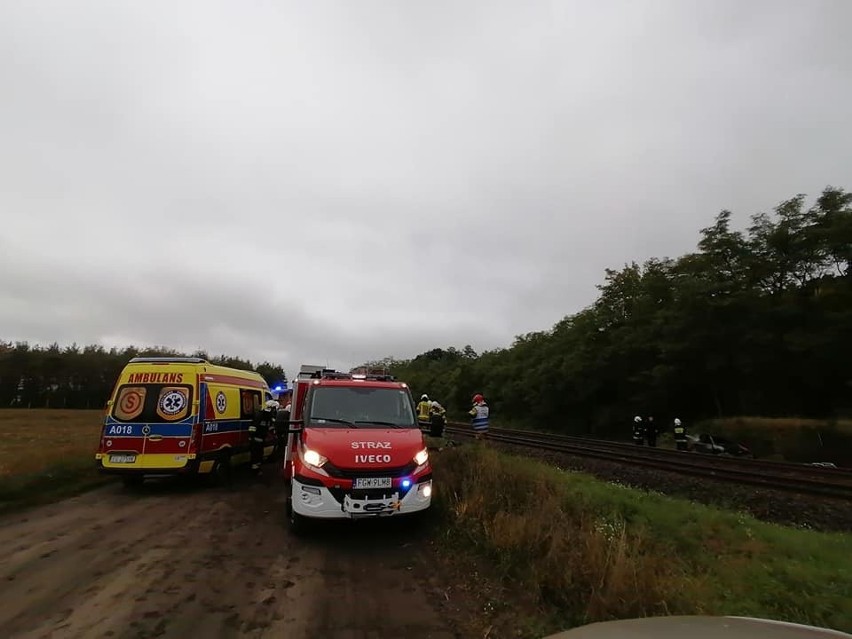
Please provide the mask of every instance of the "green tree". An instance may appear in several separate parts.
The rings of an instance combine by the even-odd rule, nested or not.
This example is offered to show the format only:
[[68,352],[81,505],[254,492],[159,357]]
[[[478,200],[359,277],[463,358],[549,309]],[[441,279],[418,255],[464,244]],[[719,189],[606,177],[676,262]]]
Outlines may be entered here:
[[509,347],[475,355],[470,348],[435,348],[409,360],[393,361],[394,372],[420,392],[442,395],[458,416],[468,406],[472,392],[483,391],[499,419],[569,432],[625,435],[634,413],[692,419],[733,413],[827,417],[852,413],[850,362],[852,345],[852,194],[828,186],[810,208],[802,194],[781,202],[772,212],[753,215],[745,232],[732,229],[733,213],[723,209],[709,226],[700,230],[697,251],[675,259],[654,259],[605,271],[597,300],[591,306],[558,322],[549,330],[519,335]]

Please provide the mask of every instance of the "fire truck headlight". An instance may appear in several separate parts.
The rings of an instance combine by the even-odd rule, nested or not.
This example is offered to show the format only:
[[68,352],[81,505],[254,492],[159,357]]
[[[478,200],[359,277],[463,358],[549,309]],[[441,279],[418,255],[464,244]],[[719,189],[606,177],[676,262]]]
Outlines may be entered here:
[[429,457],[428,450],[424,448],[424,449],[419,452],[414,456],[414,460],[417,465],[420,466],[426,463]]
[[328,459],[317,452],[310,449],[305,449],[302,456],[306,464],[319,468],[321,468]]

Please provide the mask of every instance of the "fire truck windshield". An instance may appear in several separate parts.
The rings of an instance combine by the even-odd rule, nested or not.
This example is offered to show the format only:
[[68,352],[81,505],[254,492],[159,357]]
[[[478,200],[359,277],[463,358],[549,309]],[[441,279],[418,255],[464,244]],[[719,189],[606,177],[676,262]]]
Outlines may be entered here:
[[360,428],[417,428],[412,405],[406,390],[393,388],[357,387],[320,387],[313,388],[309,399],[308,420],[311,427],[347,428],[355,427]]

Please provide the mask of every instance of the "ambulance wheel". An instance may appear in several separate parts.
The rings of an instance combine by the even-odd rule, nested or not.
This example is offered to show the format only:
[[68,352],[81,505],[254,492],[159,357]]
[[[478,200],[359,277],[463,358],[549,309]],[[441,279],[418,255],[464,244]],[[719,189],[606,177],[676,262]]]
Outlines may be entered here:
[[231,474],[231,462],[229,453],[222,453],[216,460],[210,474],[212,482],[216,485],[221,486],[230,484]]

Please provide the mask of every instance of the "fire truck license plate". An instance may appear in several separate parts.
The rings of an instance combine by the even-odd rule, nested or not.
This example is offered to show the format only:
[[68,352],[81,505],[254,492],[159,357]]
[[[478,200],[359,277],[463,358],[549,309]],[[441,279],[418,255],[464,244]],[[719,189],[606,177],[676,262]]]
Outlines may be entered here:
[[354,488],[357,489],[386,488],[390,488],[392,485],[392,478],[388,477],[382,478],[355,478]]
[[129,455],[115,454],[109,456],[110,463],[135,463],[136,459],[136,455]]

